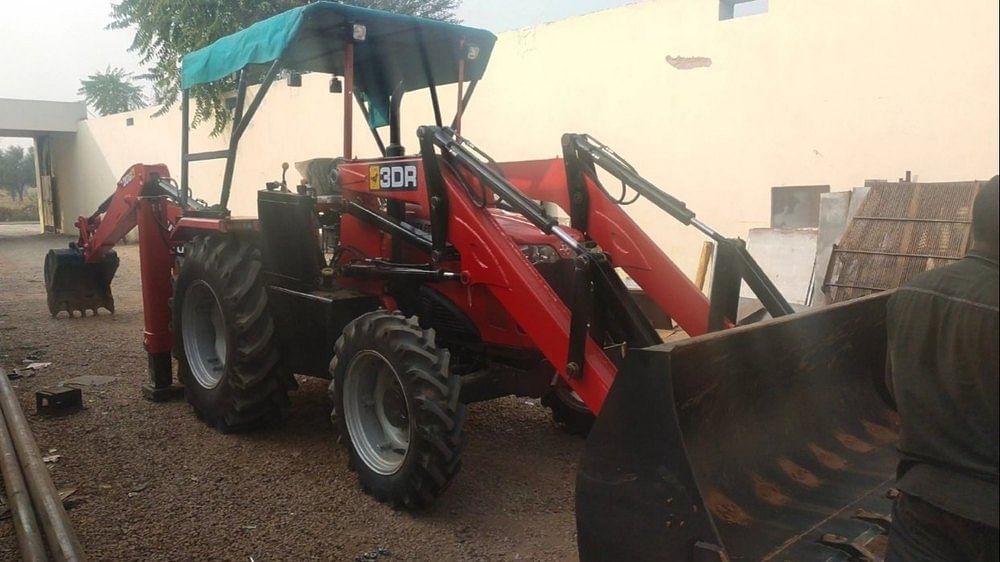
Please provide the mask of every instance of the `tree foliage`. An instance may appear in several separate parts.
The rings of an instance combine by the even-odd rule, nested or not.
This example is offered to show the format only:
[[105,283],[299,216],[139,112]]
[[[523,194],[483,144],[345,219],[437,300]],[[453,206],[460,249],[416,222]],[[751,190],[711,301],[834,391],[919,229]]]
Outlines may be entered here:
[[90,75],[87,79],[81,80],[81,86],[78,91],[79,95],[83,96],[86,103],[97,111],[101,116],[129,111],[145,107],[146,102],[141,87],[133,82],[131,74],[120,68],[113,68],[109,67],[103,72],[99,71]]
[[19,145],[12,145],[5,148],[0,148],[0,189],[6,191],[12,199],[23,200],[25,191],[28,187],[35,187],[34,149],[30,146],[26,149]]
[[[182,56],[207,45],[219,38],[237,32],[256,22],[295,7],[310,3],[306,0],[121,0],[113,4],[111,29],[134,29],[135,35],[130,49],[140,54],[142,64],[150,66],[146,77],[153,82],[156,99],[163,105],[156,115],[163,114],[177,102],[180,89],[179,63]],[[209,84],[196,86],[191,90],[194,103],[193,124],[214,120],[212,135],[221,134],[231,118],[225,107],[224,95],[236,88],[235,76]],[[462,0],[348,0],[347,4],[448,21],[457,21],[454,14]]]

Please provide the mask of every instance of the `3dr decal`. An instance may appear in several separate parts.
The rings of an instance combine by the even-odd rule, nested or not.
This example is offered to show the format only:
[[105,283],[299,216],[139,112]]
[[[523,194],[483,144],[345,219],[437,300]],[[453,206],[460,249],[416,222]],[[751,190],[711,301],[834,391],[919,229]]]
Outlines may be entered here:
[[406,164],[404,165],[371,165],[369,169],[369,187],[370,191],[414,191],[418,188],[417,167],[415,164]]

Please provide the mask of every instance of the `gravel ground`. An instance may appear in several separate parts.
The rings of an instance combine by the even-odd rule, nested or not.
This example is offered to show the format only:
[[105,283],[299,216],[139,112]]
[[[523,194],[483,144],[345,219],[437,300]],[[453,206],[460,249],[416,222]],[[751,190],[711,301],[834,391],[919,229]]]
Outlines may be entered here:
[[[510,559],[569,560],[576,559],[572,485],[584,441],[559,433],[537,401],[509,398],[471,406],[467,426],[470,442],[464,456],[464,468],[451,488],[432,509],[416,514],[395,511],[363,494],[346,466],[346,449],[335,442],[324,381],[300,378],[300,389],[292,394],[293,411],[286,426],[249,434],[221,435],[201,424],[184,401],[156,405],[140,398],[140,387],[145,379],[145,355],[141,347],[142,320],[137,246],[120,246],[121,265],[113,286],[118,314],[51,319],[46,308],[41,264],[48,248],[64,247],[69,238],[37,234],[37,225],[0,225],[0,367],[18,367],[30,356],[53,364],[31,377],[13,383],[43,454],[61,455],[50,467],[58,488],[76,488],[76,503],[69,513],[90,560],[352,560],[381,546],[389,550],[385,560],[431,560]],[[105,375],[117,378],[105,386],[84,389],[85,410],[58,419],[35,415],[34,392],[80,375]],[[18,559],[10,520],[0,521],[0,560]]]

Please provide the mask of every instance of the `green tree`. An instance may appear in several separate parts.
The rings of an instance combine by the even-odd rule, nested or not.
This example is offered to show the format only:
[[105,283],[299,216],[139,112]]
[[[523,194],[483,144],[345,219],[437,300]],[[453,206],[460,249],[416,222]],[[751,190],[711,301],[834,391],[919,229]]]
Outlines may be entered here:
[[[179,65],[181,56],[207,45],[219,38],[236,32],[256,22],[295,7],[310,3],[305,0],[121,0],[113,4],[111,29],[135,29],[135,34],[130,50],[139,53],[142,64],[150,66],[145,77],[153,83],[156,100],[164,105],[155,115],[162,115],[178,101],[180,80]],[[193,120],[194,125],[214,119],[213,135],[221,133],[231,118],[224,104],[224,94],[236,88],[235,79],[230,78],[192,88],[192,96],[196,102]],[[454,13],[462,0],[348,0],[347,4],[448,21],[457,21]]]
[[0,150],[0,188],[7,192],[12,199],[17,198],[19,201],[23,201],[26,189],[35,186],[34,151],[32,147],[26,149],[22,146],[12,145]]
[[140,86],[133,83],[131,74],[120,68],[113,68],[109,67],[103,72],[98,72],[81,81],[81,86],[78,91],[79,95],[83,96],[87,104],[93,108],[101,115],[106,115],[138,109],[144,107],[146,102]]

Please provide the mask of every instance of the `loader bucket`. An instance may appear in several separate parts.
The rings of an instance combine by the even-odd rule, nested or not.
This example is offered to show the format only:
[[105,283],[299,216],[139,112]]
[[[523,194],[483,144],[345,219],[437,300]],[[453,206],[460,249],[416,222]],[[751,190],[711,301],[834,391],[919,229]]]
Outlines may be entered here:
[[898,420],[882,399],[885,358],[885,309],[887,293],[859,300],[669,344],[631,351],[623,364],[591,432],[577,478],[577,518],[579,554],[584,562],[607,560],[834,560],[875,559],[870,550],[884,548],[894,470]]
[[72,248],[61,250],[49,250],[44,262],[44,277],[49,312],[54,317],[61,311],[65,311],[72,317],[77,310],[84,316],[86,310],[91,310],[96,314],[100,307],[114,313],[114,300],[111,293],[110,285],[119,264],[119,258],[113,250],[107,251],[99,262],[86,263],[82,250]]

